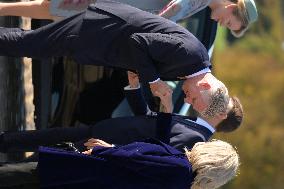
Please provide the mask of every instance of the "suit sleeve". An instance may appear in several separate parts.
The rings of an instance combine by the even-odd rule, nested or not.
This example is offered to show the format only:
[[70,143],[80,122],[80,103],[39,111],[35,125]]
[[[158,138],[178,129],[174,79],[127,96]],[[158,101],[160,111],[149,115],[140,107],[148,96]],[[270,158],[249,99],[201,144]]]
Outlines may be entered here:
[[141,88],[136,88],[138,89],[125,89],[124,92],[126,99],[132,111],[136,116],[139,115],[146,115],[148,110],[148,107],[141,90]]
[[177,149],[183,151],[185,147],[190,150],[192,149],[194,145],[198,142],[205,142],[206,140],[205,138],[195,133],[184,133],[179,136],[179,140],[174,142],[175,141],[171,141],[170,144],[171,145]]
[[[158,64],[171,63],[175,52],[183,42],[180,38],[168,34],[152,33],[133,33],[130,38],[130,48],[132,52],[133,60],[135,61],[139,75],[140,80],[143,82],[149,82],[154,81],[160,77],[160,76],[157,70]],[[165,66],[167,65],[162,65]]]
[[74,42],[78,39],[77,35],[70,34],[72,29],[73,24],[76,24],[75,19],[71,24],[67,18],[66,20],[46,25],[35,30],[25,30],[18,28],[0,28],[0,55],[4,56],[19,57],[44,58],[56,57],[61,56],[71,55],[71,50],[74,46]]
[[[163,188],[167,189],[182,188],[187,188],[183,186],[189,185],[188,180],[189,176],[189,168],[188,161],[185,157],[184,154],[169,146],[158,141],[156,142],[151,143],[137,142],[128,145],[122,146],[118,148],[110,148],[106,150],[100,151],[102,152],[96,151],[93,155],[104,158],[105,160],[121,169],[121,173],[122,175],[124,170],[129,170],[126,175],[130,174],[136,178],[138,178],[142,181],[145,181],[141,185],[147,186],[146,182],[151,183],[151,187],[144,187],[147,188]],[[183,175],[182,177],[179,175]]]
[[121,165],[125,163],[125,166],[131,167],[131,163],[138,164],[144,164],[146,160],[150,162],[150,161],[154,164],[156,163],[160,165],[164,163],[167,164],[171,163],[175,164],[172,158],[177,157],[183,158],[184,154],[172,147],[158,140],[154,139],[147,139],[143,142],[135,142],[125,145],[114,147],[109,148],[103,147],[97,147],[93,148],[92,155],[98,157],[104,158],[110,161],[117,162]]

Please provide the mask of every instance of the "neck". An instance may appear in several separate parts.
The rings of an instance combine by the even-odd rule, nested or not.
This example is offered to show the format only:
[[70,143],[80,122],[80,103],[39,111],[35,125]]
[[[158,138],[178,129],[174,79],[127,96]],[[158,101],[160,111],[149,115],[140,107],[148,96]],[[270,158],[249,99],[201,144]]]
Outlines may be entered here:
[[199,117],[201,118],[211,125],[212,127],[216,128],[216,127],[220,122],[221,121],[215,118],[205,118],[201,116]]

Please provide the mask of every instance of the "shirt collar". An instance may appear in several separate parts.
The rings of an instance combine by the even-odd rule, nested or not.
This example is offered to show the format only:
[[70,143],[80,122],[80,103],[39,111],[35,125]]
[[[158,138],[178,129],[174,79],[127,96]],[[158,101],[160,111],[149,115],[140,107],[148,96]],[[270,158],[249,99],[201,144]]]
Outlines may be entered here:
[[203,119],[199,117],[198,117],[196,121],[191,120],[189,119],[185,119],[192,122],[194,122],[199,125],[204,127],[211,131],[213,133],[215,133],[215,128]]
[[188,78],[190,78],[206,73],[211,73],[211,69],[210,71],[209,67],[203,69],[202,70],[190,75],[184,77]]
[[196,121],[196,123],[205,127],[211,131],[213,134],[215,132],[215,128],[203,119],[199,117],[198,117]]

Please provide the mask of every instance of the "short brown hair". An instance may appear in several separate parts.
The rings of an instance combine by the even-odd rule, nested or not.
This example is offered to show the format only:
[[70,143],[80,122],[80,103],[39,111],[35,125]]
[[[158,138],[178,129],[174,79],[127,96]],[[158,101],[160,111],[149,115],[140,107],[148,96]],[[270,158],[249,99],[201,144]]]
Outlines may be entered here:
[[228,0],[231,1],[233,4],[234,2],[237,6],[237,8],[233,11],[233,15],[235,16],[241,21],[242,25],[240,29],[238,30],[231,30],[232,35],[239,38],[239,37],[243,36],[246,31],[248,28],[250,24],[250,23],[254,22],[254,20],[250,20],[248,12],[248,9],[245,4],[245,0]]
[[216,84],[213,86],[208,90],[210,94],[208,94],[209,98],[209,102],[207,107],[204,111],[200,112],[200,115],[205,118],[212,118],[217,115],[221,113],[226,113],[227,111],[227,109],[230,99],[228,92],[228,90],[225,85],[225,84],[218,80],[217,81],[218,86]]
[[216,126],[216,131],[219,132],[231,132],[237,129],[241,125],[243,118],[243,110],[242,105],[237,97],[231,97],[232,102],[233,106],[231,110],[228,112],[227,117],[226,119],[225,119]]

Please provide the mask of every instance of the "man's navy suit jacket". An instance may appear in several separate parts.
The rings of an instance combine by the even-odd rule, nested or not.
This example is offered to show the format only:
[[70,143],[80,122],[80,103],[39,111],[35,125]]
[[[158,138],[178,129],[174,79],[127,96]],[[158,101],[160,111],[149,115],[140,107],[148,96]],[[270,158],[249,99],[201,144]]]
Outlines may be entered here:
[[[184,147],[191,149],[195,143],[208,141],[212,137],[213,133],[207,128],[192,121],[188,120],[190,117],[173,114],[167,114],[161,113],[155,114],[151,116],[145,116],[149,111],[147,104],[145,100],[142,92],[140,88],[132,90],[125,90],[125,95],[129,105],[136,116],[132,118],[128,118],[128,123],[126,119],[124,124],[131,123],[135,127],[137,131],[140,126],[141,130],[141,133],[146,133],[150,136],[158,139],[182,151]],[[136,121],[136,126],[135,123],[135,119],[141,121]],[[115,127],[115,121],[113,126]]]
[[83,64],[98,65],[113,67],[136,71],[138,72],[141,82],[148,82],[156,80],[159,77],[165,80],[177,80],[177,77],[189,75],[211,66],[207,51],[200,41],[186,29],[169,20],[122,3],[103,0],[98,0],[95,4],[91,4],[85,12],[48,25],[33,31],[23,31],[19,29],[14,29],[0,28],[0,54],[10,56],[22,56],[42,58],[46,57],[68,55],[73,57],[77,63]]
[[123,146],[111,148],[99,147],[95,147],[91,155],[87,155],[55,149],[41,147],[39,150],[39,169],[41,185],[45,188],[77,188],[108,189],[188,189],[193,179],[193,174],[191,169],[191,165],[183,153],[161,142],[154,140],[150,140],[143,142],[136,142]]

